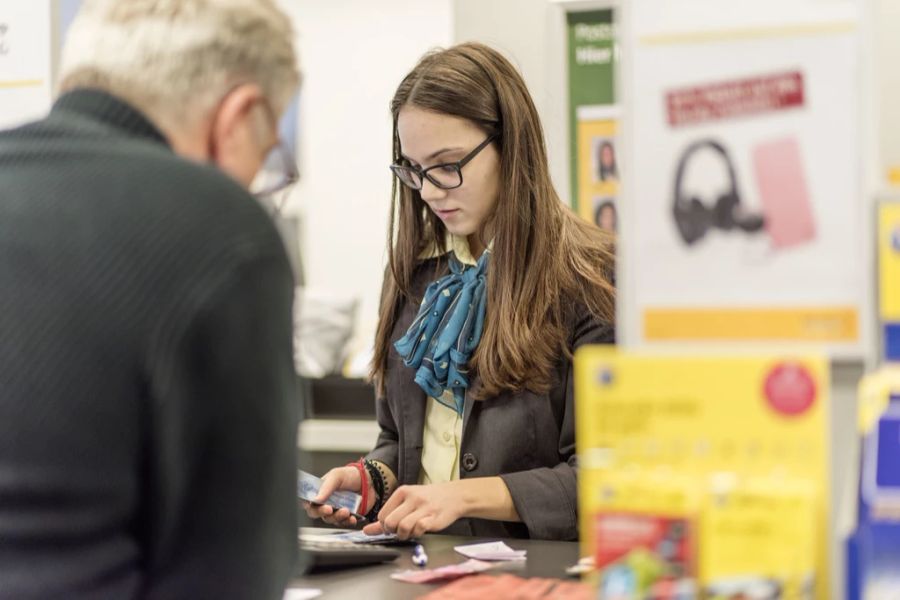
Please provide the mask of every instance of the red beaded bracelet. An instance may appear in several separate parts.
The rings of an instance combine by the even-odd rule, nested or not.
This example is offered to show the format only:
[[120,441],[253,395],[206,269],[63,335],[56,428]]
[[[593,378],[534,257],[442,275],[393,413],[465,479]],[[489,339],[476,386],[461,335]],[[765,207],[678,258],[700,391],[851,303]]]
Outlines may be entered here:
[[349,463],[345,466],[353,466],[358,470],[361,481],[361,505],[359,510],[359,514],[365,514],[368,506],[368,501],[369,485],[367,473],[364,463],[364,459],[360,457],[359,461]]

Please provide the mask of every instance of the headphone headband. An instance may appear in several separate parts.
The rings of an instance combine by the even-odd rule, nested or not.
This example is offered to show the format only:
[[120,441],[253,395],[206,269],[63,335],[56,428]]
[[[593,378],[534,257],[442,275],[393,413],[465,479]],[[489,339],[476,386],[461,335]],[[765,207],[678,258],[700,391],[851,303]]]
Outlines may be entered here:
[[711,138],[704,138],[693,142],[683,151],[678,164],[676,172],[675,185],[675,203],[683,201],[683,193],[682,189],[683,181],[688,162],[693,155],[704,148],[709,148],[721,156],[726,166],[730,184],[730,193],[736,196],[738,190],[736,170],[728,152],[724,146],[719,142]]

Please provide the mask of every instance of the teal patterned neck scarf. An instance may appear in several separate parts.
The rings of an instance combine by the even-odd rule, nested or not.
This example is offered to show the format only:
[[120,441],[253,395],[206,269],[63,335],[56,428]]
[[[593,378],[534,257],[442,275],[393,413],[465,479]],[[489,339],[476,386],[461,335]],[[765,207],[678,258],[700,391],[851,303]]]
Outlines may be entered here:
[[463,415],[465,392],[469,385],[467,362],[481,340],[486,308],[486,270],[490,253],[487,248],[474,266],[463,265],[452,251],[449,255],[450,273],[429,285],[416,317],[404,336],[394,344],[405,365],[416,369],[415,382],[430,396],[447,405],[443,397],[445,391],[453,392],[454,404],[448,406]]

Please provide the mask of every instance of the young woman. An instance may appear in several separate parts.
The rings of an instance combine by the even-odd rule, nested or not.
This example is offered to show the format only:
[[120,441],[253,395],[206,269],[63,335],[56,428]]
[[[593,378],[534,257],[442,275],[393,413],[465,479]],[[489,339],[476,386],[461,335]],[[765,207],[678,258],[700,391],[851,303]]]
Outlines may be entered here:
[[[393,100],[395,185],[389,237],[389,266],[385,278],[372,372],[377,392],[377,416],[381,431],[376,447],[364,460],[326,473],[319,502],[336,489],[351,490],[365,495],[366,533],[396,532],[402,539],[434,531],[483,536],[508,536],[571,540],[577,537],[576,474],[572,352],[583,344],[613,342],[614,301],[612,241],[605,232],[580,219],[561,203],[551,183],[540,121],[521,76],[503,56],[482,44],[468,43],[426,55],[400,85]],[[349,510],[306,504],[308,515],[346,526],[357,524]]]

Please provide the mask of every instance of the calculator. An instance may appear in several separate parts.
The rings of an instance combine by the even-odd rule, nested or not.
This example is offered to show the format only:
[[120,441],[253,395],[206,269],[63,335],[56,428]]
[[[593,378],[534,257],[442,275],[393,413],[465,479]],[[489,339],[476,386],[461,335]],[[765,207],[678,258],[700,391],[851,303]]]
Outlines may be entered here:
[[319,536],[306,536],[301,532],[299,536],[300,570],[307,573],[322,570],[328,570],[389,562],[398,558],[402,554],[399,550],[381,545],[376,545],[334,540],[324,540]]

